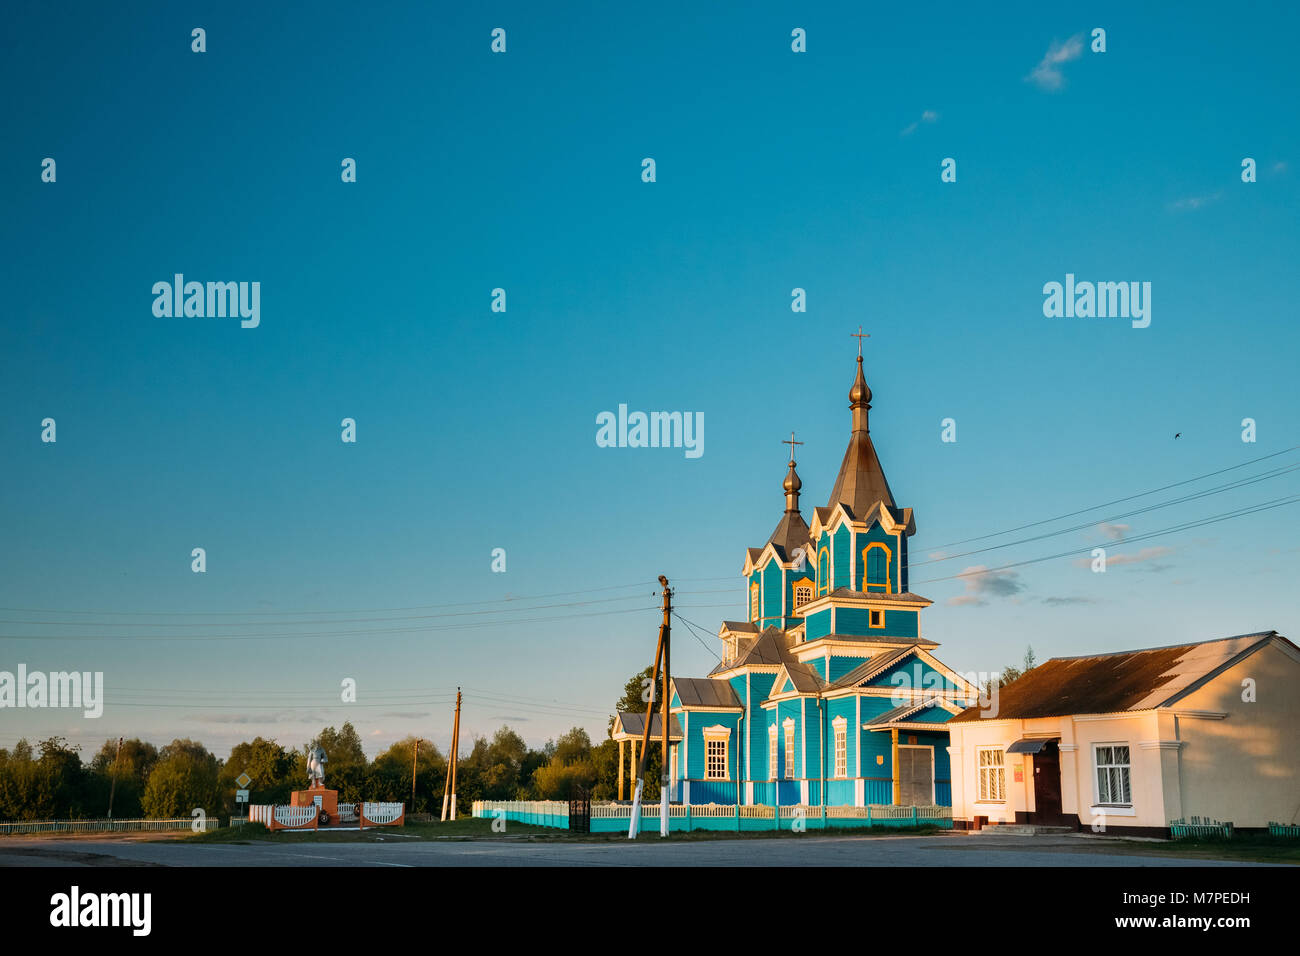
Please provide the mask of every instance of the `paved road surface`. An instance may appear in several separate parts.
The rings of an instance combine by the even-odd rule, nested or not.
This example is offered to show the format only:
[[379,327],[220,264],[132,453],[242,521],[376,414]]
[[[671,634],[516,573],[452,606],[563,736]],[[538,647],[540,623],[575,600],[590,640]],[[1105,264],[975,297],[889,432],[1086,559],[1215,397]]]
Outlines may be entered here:
[[1253,864],[1117,851],[1107,841],[1077,836],[1025,836],[982,834],[917,837],[866,837],[809,835],[803,838],[720,840],[659,844],[540,842],[510,839],[420,842],[395,838],[383,843],[293,844],[267,843],[241,845],[129,842],[94,840],[0,838],[0,866],[308,866],[461,867],[678,865],[682,866],[829,865],[844,866],[1083,866],[1236,866]]

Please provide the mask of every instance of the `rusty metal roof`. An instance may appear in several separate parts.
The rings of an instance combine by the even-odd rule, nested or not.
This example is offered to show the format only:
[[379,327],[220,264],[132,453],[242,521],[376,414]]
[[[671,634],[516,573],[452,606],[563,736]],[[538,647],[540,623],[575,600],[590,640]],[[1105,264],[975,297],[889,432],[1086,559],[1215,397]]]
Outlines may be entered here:
[[[1274,630],[1201,642],[1096,655],[1048,660],[998,691],[996,718],[1028,718],[1147,710],[1169,705],[1206,679],[1279,636]],[[979,720],[983,711],[977,705],[952,718],[954,723]]]

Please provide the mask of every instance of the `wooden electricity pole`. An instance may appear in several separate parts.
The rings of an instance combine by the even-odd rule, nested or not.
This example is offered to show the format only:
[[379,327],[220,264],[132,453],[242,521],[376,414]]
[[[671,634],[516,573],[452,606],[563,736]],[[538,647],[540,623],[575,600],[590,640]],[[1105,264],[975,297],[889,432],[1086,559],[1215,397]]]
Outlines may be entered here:
[[114,799],[117,766],[120,759],[120,754],[123,738],[119,736],[119,741],[117,747],[111,776],[110,797],[107,816],[112,820],[112,811]]
[[418,753],[419,739],[417,736],[414,741],[413,752],[412,788],[411,807],[411,812],[415,813],[416,783],[416,779],[418,759]]
[[457,816],[457,790],[459,735],[461,708],[461,692],[458,686],[454,733],[452,749],[451,780],[451,796],[450,819],[454,821]]
[[[459,728],[461,704],[461,693],[458,687],[451,747],[445,776],[444,793],[441,820],[455,819],[455,776],[456,756],[458,745]],[[449,816],[449,798],[451,803]]]
[[635,839],[639,832],[641,798],[643,793],[652,718],[656,704],[655,693],[660,694],[662,730],[661,738],[663,770],[661,776],[661,837],[666,837],[669,831],[668,778],[669,769],[668,742],[668,724],[670,700],[669,689],[669,645],[671,602],[671,592],[667,578],[660,574],[659,581],[663,588],[663,618],[659,634],[652,674],[652,693],[647,709],[629,827],[629,839]]

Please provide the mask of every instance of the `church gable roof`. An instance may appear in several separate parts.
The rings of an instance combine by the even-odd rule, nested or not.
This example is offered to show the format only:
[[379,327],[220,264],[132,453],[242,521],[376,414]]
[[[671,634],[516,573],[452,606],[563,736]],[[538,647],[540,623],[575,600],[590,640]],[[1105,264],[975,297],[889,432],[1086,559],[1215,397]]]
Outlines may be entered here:
[[684,707],[703,707],[743,709],[740,700],[733,687],[728,681],[708,678],[674,678],[671,683],[680,703]]
[[778,674],[768,699],[791,694],[817,694],[827,686],[818,673],[811,665],[792,659],[786,662]]
[[786,511],[768,540],[782,563],[789,563],[796,549],[802,549],[806,552],[810,550],[811,536],[808,526],[799,512]]
[[[645,714],[640,712],[618,712],[611,735],[615,739],[642,738],[645,730]],[[660,712],[656,711],[651,716],[650,735],[652,740],[662,740],[662,718]],[[681,726],[676,715],[670,714],[669,727],[669,739],[681,739],[683,735]]]
[[769,627],[756,638],[749,639],[743,646],[738,647],[736,659],[730,662],[720,662],[710,673],[709,677],[746,667],[779,665],[793,659],[788,650],[789,642],[784,631],[775,627]]
[[[1271,631],[1188,644],[1071,658],[1054,658],[1038,665],[998,692],[998,720],[1148,710],[1170,705],[1221,671],[1274,640],[1290,642]],[[981,708],[974,705],[954,718],[954,723],[981,719]]]
[[943,724],[960,712],[960,708],[943,699],[931,699],[919,702],[911,702],[894,708],[878,715],[865,722],[864,726],[871,728],[887,727],[902,724],[929,723]]
[[831,686],[838,688],[848,688],[865,685],[881,675],[884,671],[919,651],[914,643],[875,655],[846,674]]

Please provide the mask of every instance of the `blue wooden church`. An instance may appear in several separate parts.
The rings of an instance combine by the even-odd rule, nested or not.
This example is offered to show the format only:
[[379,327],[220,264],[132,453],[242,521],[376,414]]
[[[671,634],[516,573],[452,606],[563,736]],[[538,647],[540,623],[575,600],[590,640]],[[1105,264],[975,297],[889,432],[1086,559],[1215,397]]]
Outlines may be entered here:
[[837,805],[951,805],[947,720],[977,700],[977,688],[933,656],[937,643],[922,637],[921,612],[932,602],[908,590],[908,539],[916,532],[912,509],[897,506],[871,439],[867,422],[872,394],[864,378],[860,345],[856,377],[849,394],[852,422],[848,446],[826,506],[813,508],[809,526],[800,509],[793,436],[784,487],[785,509],[765,545],[747,550],[744,565],[748,620],[721,624],[722,659],[706,678],[677,678],[671,682],[673,800],[694,804]]

